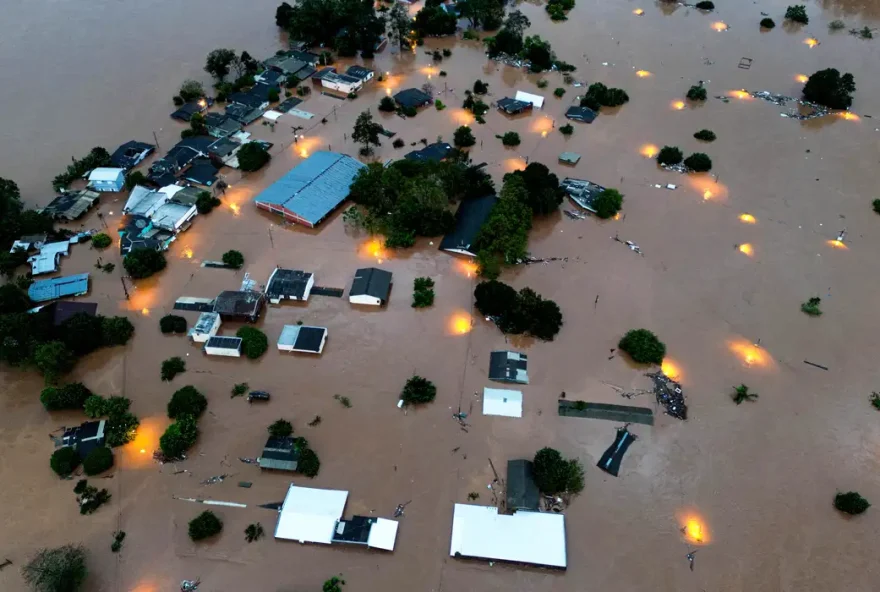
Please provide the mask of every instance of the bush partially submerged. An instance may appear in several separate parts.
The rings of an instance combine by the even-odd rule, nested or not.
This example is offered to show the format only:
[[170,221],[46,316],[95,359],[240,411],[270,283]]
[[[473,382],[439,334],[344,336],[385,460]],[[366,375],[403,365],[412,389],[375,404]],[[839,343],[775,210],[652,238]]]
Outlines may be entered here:
[[752,402],[758,399],[759,395],[751,391],[748,386],[744,384],[740,384],[739,386],[734,387],[732,398],[737,405],[747,401]]
[[[319,473],[320,467],[320,461],[316,453],[306,445],[305,447],[300,448],[300,457],[297,466],[297,472],[311,478],[315,477]],[[297,441],[301,440],[305,442],[305,438],[298,438]]]
[[470,126],[463,125],[456,129],[453,135],[453,142],[456,147],[463,148],[469,147],[475,145],[476,140]]
[[520,136],[517,132],[509,131],[504,134],[501,137],[502,144],[509,147],[518,146],[521,142]]
[[170,314],[163,316],[160,320],[160,331],[165,334],[174,333],[185,333],[187,329],[187,323],[185,318],[177,315]]
[[872,207],[874,212],[878,214],[880,214],[880,199],[874,199],[872,202]]
[[628,95],[624,90],[617,88],[609,88],[601,83],[593,83],[588,88],[587,92],[580,102],[580,105],[598,111],[602,106],[609,107],[614,107],[622,105],[629,101]]
[[709,156],[703,153],[693,153],[684,160],[684,165],[693,172],[706,172],[712,169],[712,162]]
[[706,129],[702,129],[695,133],[694,134],[694,138],[702,141],[709,142],[714,141],[717,137],[715,133],[710,130]]
[[676,165],[682,162],[683,158],[683,152],[677,147],[669,146],[665,146],[660,149],[656,158],[658,164],[669,166]]
[[384,96],[380,101],[378,106],[378,110],[384,112],[388,112],[390,113],[395,111],[397,107],[396,103],[393,98],[389,96]]
[[170,381],[178,374],[185,372],[186,368],[186,362],[180,357],[176,356],[163,361],[161,367],[161,381]]
[[805,5],[791,5],[787,7],[784,18],[801,24],[808,24],[809,20]]
[[632,359],[638,363],[653,364],[661,364],[666,352],[666,346],[658,339],[654,333],[646,329],[629,330],[618,343],[618,348],[623,351],[629,354]]
[[172,396],[167,406],[167,413],[169,418],[176,419],[184,415],[189,415],[195,418],[199,417],[207,407],[208,402],[205,396],[193,386],[189,385],[177,390]]
[[104,233],[99,233],[92,236],[91,241],[93,246],[98,249],[102,249],[106,248],[112,244],[112,240],[110,236]]
[[87,574],[85,549],[79,545],[67,545],[52,549],[41,549],[22,569],[22,576],[25,582],[34,590],[38,592],[78,592],[81,588]]
[[242,327],[237,331],[236,336],[242,339],[242,352],[250,359],[256,359],[263,355],[268,350],[268,340],[266,335],[260,330],[253,327]]
[[856,515],[863,513],[872,505],[857,492],[851,491],[846,493],[837,493],[834,500],[834,507],[838,510],[847,514]]
[[291,436],[293,433],[293,428],[292,423],[284,419],[278,419],[267,428],[268,433],[273,437],[278,438],[283,438]]
[[229,250],[222,255],[222,260],[223,264],[227,266],[235,269],[239,269],[243,266],[244,262],[244,257],[242,253],[236,250]]
[[162,253],[151,249],[139,248],[131,251],[123,258],[123,265],[127,273],[134,279],[142,279],[150,276],[164,269],[167,265],[166,259]]
[[160,438],[159,445],[164,456],[168,459],[177,459],[182,458],[184,454],[196,441],[199,433],[196,420],[192,415],[180,415],[175,422],[171,424]]
[[696,3],[695,6],[698,9],[710,11],[714,9],[714,3],[709,0],[703,0]]
[[400,398],[407,404],[417,404],[428,403],[434,400],[436,393],[436,387],[430,380],[417,375],[415,375],[408,379],[401,393]]
[[569,136],[573,134],[574,128],[571,124],[567,124],[565,125],[560,127],[559,129],[560,133],[561,133],[566,136]]
[[40,400],[46,410],[51,411],[71,409],[82,409],[87,399],[92,396],[92,392],[81,383],[70,383],[61,387],[46,387],[41,393]]
[[189,536],[192,541],[199,541],[215,535],[221,532],[223,528],[223,523],[212,511],[204,511],[188,523],[188,532]]
[[622,206],[623,196],[617,189],[605,189],[594,199],[592,204],[598,217],[604,219],[610,218],[617,214]]
[[80,464],[81,460],[79,455],[75,449],[71,447],[65,446],[54,451],[50,460],[50,466],[55,473],[62,477],[70,475]]
[[841,75],[839,71],[833,68],[818,71],[811,75],[805,84],[802,93],[805,100],[833,109],[848,109],[852,104],[852,94],[856,89],[853,75],[849,73]]
[[546,447],[537,452],[533,461],[533,473],[535,483],[543,494],[554,495],[560,493],[578,493],[584,489],[584,470],[579,460],[575,459],[566,460],[557,450]]
[[760,27],[766,29],[772,29],[776,26],[774,20],[770,18],[765,18],[760,21]]
[[425,277],[419,277],[414,280],[414,287],[412,307],[417,308],[422,308],[430,306],[433,304],[435,295],[433,288],[435,284],[431,278]]
[[563,323],[560,309],[554,301],[544,299],[530,288],[524,288],[517,293],[512,287],[495,280],[481,282],[475,289],[475,306],[484,316],[491,317],[502,332],[512,334],[521,334],[526,333],[543,340],[552,340],[559,331]]
[[100,446],[90,451],[83,460],[83,469],[86,475],[93,476],[101,473],[109,469],[113,466],[114,462],[113,454],[109,447]]
[[707,98],[707,92],[705,88],[701,85],[692,85],[689,89],[686,95],[686,98],[692,101],[705,101]]
[[821,302],[821,298],[817,297],[811,297],[807,302],[802,303],[801,308],[802,312],[811,316],[820,316],[822,312],[819,306]]

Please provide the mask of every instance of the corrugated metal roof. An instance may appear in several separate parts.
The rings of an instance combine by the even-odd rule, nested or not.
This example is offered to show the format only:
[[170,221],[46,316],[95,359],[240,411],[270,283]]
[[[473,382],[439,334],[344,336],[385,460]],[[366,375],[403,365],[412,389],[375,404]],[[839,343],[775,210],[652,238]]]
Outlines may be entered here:
[[35,281],[28,289],[28,294],[31,300],[35,302],[41,302],[72,295],[80,295],[88,292],[88,283],[89,275],[87,273]]
[[313,224],[317,224],[336,207],[348,197],[350,187],[358,171],[366,166],[350,156],[333,152],[321,151],[315,153],[286,174],[256,197],[254,202],[269,205],[280,206],[301,218]]

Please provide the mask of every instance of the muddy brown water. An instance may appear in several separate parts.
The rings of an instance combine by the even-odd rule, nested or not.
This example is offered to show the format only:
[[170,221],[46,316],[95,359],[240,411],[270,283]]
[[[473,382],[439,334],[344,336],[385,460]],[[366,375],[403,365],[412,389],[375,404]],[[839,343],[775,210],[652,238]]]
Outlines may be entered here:
[[[111,249],[100,255],[118,265],[114,274],[95,273],[96,251],[75,245],[62,273],[92,272],[92,299],[102,314],[128,314],[138,329],[131,344],[82,359],[72,376],[101,394],[126,394],[144,423],[137,441],[120,452],[113,478],[92,480],[113,492],[112,502],[92,516],[78,516],[71,481],[60,481],[48,470],[49,432],[83,420],[77,413],[47,414],[37,402],[41,381],[32,374],[3,368],[0,422],[0,556],[16,563],[0,572],[0,589],[24,590],[18,569],[38,547],[80,541],[90,550],[88,590],[146,592],[174,590],[181,579],[201,577],[203,590],[315,591],[332,574],[342,573],[351,592],[387,590],[659,590],[682,591],[874,590],[880,574],[872,546],[880,521],[875,509],[848,521],[830,507],[835,490],[858,490],[871,501],[880,501],[880,418],[867,401],[876,384],[877,217],[872,212],[879,121],[877,43],[826,29],[838,17],[852,27],[877,26],[880,3],[829,2],[808,5],[809,26],[783,26],[784,1],[731,6],[721,0],[714,14],[646,2],[597,3],[581,0],[566,23],[551,23],[539,4],[519,6],[562,58],[578,66],[575,79],[624,87],[632,101],[565,139],[557,130],[578,89],[553,98],[560,74],[532,75],[488,61],[474,42],[431,40],[415,53],[384,50],[373,64],[392,75],[351,102],[313,95],[301,107],[317,117],[248,130],[275,143],[271,167],[243,179],[231,172],[223,208],[202,217],[171,247],[167,271],[138,285],[126,302],[120,283],[121,258]],[[475,125],[474,161],[486,162],[495,179],[530,160],[547,163],[555,172],[618,187],[626,196],[622,219],[602,223],[550,215],[533,229],[529,247],[535,256],[569,259],[507,270],[502,278],[518,287],[529,285],[561,304],[566,324],[555,341],[510,340],[473,314],[468,269],[425,239],[407,253],[375,253],[367,238],[347,232],[338,213],[316,231],[288,228],[254,209],[249,199],[315,149],[357,150],[346,138],[359,111],[375,106],[382,94],[429,81],[449,108],[425,111],[411,120],[376,113],[379,120],[409,143],[444,136],[470,118],[459,109],[464,91],[478,77],[489,82],[493,100],[522,89],[547,96],[544,110],[512,120],[492,111],[485,126]],[[271,1],[218,6],[214,3],[15,2],[0,41],[0,71],[17,82],[1,86],[0,175],[15,179],[32,205],[49,201],[51,176],[91,147],[157,136],[166,150],[183,127],[168,118],[171,97],[184,77],[201,78],[204,55],[216,46],[236,47],[261,57],[281,46]],[[584,461],[588,486],[567,511],[567,573],[454,560],[448,556],[452,506],[476,491],[490,505],[492,470],[548,444]],[[329,327],[329,340],[322,357],[281,355],[274,347],[259,361],[207,358],[185,338],[161,336],[156,325],[180,295],[210,297],[239,285],[244,271],[262,283],[276,264],[313,271],[319,285],[349,287],[354,268],[377,261],[395,274],[391,302],[384,310],[356,310],[344,300],[322,297],[270,309],[259,324],[274,344],[284,324],[301,322]],[[286,416],[319,454],[323,465],[316,480],[293,477],[295,483],[350,490],[347,513],[390,517],[396,505],[409,500],[394,553],[273,541],[275,514],[255,505],[283,499],[290,476],[262,473],[236,459],[259,455],[268,423]],[[649,399],[622,400],[611,386],[647,388],[643,370],[610,353],[622,333],[638,325],[659,333],[689,398],[690,420],[684,424],[659,414],[654,428],[641,426],[616,480],[594,467],[615,433],[613,423],[556,416],[556,397],[650,405]],[[780,118],[781,107],[738,97],[674,109],[689,85],[708,80],[710,98],[743,88],[797,94],[797,75],[832,66],[854,73],[858,88],[853,109],[862,119],[825,118],[805,123]],[[170,393],[187,383],[199,387],[211,400],[190,459],[174,467],[152,463]],[[528,353],[530,364],[522,420],[483,417],[479,411],[490,351],[512,345]],[[718,178],[662,172],[640,153],[648,144],[708,152]],[[249,504],[247,509],[218,508],[226,527],[218,540],[195,545],[186,537],[186,522],[204,508],[171,496],[209,498]],[[438,384],[437,401],[405,415],[394,405],[404,380],[415,371]],[[411,284],[418,275],[436,279],[436,304],[426,311],[410,308]],[[232,247],[245,253],[243,272],[199,267]],[[234,382],[274,393],[267,406],[228,397]],[[185,358],[189,369],[170,384],[159,381],[160,361],[175,354]],[[114,232],[125,195],[104,195],[100,207]],[[743,381],[761,395],[757,402],[735,406],[727,393]],[[474,400],[470,431],[462,432],[450,414]],[[809,319],[798,306],[812,295],[822,296],[823,316]],[[242,530],[259,520],[269,537],[247,545]],[[506,150],[494,134],[518,130],[523,144]],[[110,554],[111,533],[118,528],[128,533],[122,553]],[[585,157],[572,169],[555,163],[563,149]],[[719,140],[704,146],[691,137],[702,127],[714,130]],[[424,50],[446,47],[454,54],[436,65]],[[616,234],[641,246],[644,258],[609,239]],[[759,31],[762,10],[778,22],[775,31]],[[199,481],[224,472],[233,475],[222,484],[202,486]],[[375,158],[401,157],[386,140]],[[292,125],[305,125],[305,139],[293,144]],[[846,227],[846,249],[828,244]],[[693,573],[684,555],[698,547]],[[350,410],[332,398],[335,393],[351,398]],[[736,67],[742,56],[754,60],[749,70]],[[94,213],[81,225],[99,227]]]

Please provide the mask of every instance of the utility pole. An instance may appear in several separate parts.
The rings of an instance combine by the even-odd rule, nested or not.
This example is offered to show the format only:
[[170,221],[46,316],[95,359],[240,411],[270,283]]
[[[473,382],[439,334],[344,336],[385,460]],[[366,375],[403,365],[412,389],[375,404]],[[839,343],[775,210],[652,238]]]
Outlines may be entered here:
[[120,276],[120,280],[125,294],[126,300],[130,300],[130,296],[125,283],[125,276]]
[[151,133],[153,133],[154,140],[157,150],[161,150],[155,130]]

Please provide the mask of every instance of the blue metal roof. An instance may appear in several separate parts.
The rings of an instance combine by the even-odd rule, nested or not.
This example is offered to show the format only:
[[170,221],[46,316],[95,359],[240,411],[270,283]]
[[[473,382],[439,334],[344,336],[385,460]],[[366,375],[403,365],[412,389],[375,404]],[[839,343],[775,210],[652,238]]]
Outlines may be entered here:
[[256,197],[254,202],[269,205],[280,206],[312,224],[317,224],[348,197],[350,187],[358,171],[367,166],[348,155],[320,150],[302,162]]
[[80,295],[88,292],[88,284],[89,274],[86,273],[43,280],[39,280],[32,283],[28,290],[28,294],[31,300],[35,302],[40,302],[47,301],[66,296]]

